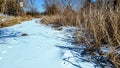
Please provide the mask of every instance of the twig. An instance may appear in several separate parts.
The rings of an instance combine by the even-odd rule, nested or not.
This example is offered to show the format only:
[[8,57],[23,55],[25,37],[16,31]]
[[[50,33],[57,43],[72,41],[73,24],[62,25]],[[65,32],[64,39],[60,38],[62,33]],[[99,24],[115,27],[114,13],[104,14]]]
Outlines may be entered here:
[[66,59],[62,59],[65,61],[73,65],[74,66],[78,67],[79,68],[83,68],[78,65],[73,63]]

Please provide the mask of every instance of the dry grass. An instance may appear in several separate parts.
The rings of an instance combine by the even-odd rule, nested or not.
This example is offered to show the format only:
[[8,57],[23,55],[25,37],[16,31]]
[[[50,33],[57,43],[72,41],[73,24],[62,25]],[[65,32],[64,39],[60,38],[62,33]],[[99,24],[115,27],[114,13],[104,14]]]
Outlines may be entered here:
[[41,17],[40,13],[35,10],[29,11],[28,13],[24,13],[22,10],[22,6],[21,8],[19,4],[17,1],[18,0],[0,0],[0,12],[1,14],[10,15],[8,16],[2,16],[4,15],[0,16],[0,28],[15,25],[13,24],[18,24],[23,21],[32,19],[34,17],[38,17],[36,18]]
[[[44,18],[43,16],[43,22],[47,23],[48,24],[50,22],[55,23],[53,22],[58,22],[62,25],[66,25],[75,26],[81,29],[82,31],[82,33],[78,31],[76,31],[74,35],[76,36],[75,41],[76,41],[78,45],[82,42],[86,44],[89,48],[91,50],[94,52],[97,50],[99,55],[102,56],[106,55],[106,57],[108,57],[111,62],[115,65],[115,68],[119,68],[120,64],[120,58],[119,60],[120,56],[119,52],[120,46],[120,2],[118,2],[118,3],[114,8],[114,5],[111,5],[111,3],[108,5],[105,4],[103,0],[103,3],[101,5],[95,4],[87,3],[84,8],[82,8],[79,12],[75,12],[70,10],[67,10],[67,11],[60,14],[56,16],[55,15],[53,16],[48,16]],[[113,49],[109,52],[104,54],[102,51],[102,47],[105,47]],[[84,36],[80,35],[83,34],[86,33],[86,35]]]
[[[119,68],[120,64],[120,54],[117,52],[119,52],[120,44],[120,14],[119,10],[120,12],[120,8],[119,6],[116,8],[115,9],[111,8],[107,9],[103,8],[98,8],[97,4],[96,6],[94,5],[90,5],[90,7],[85,8],[78,14],[80,14],[80,18],[77,19],[81,20],[81,19],[84,21],[80,22],[80,23],[79,27],[80,26],[82,25],[84,29],[83,31],[87,32],[86,33],[86,37],[81,36],[81,34],[77,32],[77,41],[82,41],[88,45],[89,47],[89,49],[94,49],[93,53],[96,50],[98,50],[99,55],[104,56],[102,55],[107,55],[107,58],[108,56],[110,60],[115,64],[115,68]],[[102,49],[102,47],[106,47],[105,46],[112,49],[111,51],[105,54],[103,54]],[[101,6],[101,7],[105,7],[103,6],[105,5]],[[81,27],[80,28],[81,30]]]
[[60,17],[59,15],[50,15],[52,16],[47,15],[46,16],[42,16],[41,20],[42,18],[41,22],[45,24],[50,24],[59,23]]
[[16,16],[18,17],[9,16],[11,17],[7,16],[0,16],[0,28],[5,27],[11,26],[17,24],[19,24],[23,21],[32,19],[34,17],[28,16]]
[[45,24],[51,24],[58,23],[64,26],[66,25],[69,26],[67,25],[72,26],[74,26],[72,25],[76,26],[77,21],[76,21],[78,17],[77,18],[77,14],[78,13],[74,12],[74,10],[70,8],[70,10],[68,7],[67,10],[66,8],[62,14],[61,11],[58,15],[58,13],[56,14],[50,15],[50,13],[42,17],[42,18],[41,22]]

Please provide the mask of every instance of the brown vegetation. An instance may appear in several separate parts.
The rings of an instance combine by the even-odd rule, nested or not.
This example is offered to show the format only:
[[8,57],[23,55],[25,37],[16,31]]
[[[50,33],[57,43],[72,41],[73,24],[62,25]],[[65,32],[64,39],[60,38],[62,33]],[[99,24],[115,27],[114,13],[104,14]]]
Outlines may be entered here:
[[[32,4],[33,0],[30,0],[31,5],[30,5],[23,0],[20,0],[20,2],[16,1],[18,0],[0,0],[0,12],[1,14],[5,14],[5,15],[1,15],[0,18],[0,28],[5,27],[11,26],[15,24],[18,24],[23,21],[32,19],[32,17],[41,17],[40,13],[37,11],[35,7],[32,7],[35,5]],[[26,6],[29,6],[30,12],[29,10],[26,14],[22,8]],[[20,4],[21,1],[23,1],[21,2],[23,3],[21,7]],[[10,15],[8,16],[4,16],[6,15]]]
[[[116,49],[118,52],[119,50],[118,51],[120,44],[120,11],[119,13],[120,9],[120,6],[117,7],[113,9],[114,8],[105,9],[104,6],[106,5],[100,6],[102,7],[98,9],[99,6],[95,5],[96,6],[90,5],[90,7],[87,7],[86,10],[84,10],[82,11],[83,23],[82,23],[79,25],[83,25],[85,29],[83,30],[86,31],[86,35],[87,34],[85,38],[83,37],[81,37],[81,34],[79,37],[79,32],[77,36],[78,36],[78,40],[81,40],[81,38],[86,40],[86,39],[88,40],[84,42],[86,43],[87,41],[87,45],[91,48],[89,49],[95,49],[97,48],[99,54],[102,56],[105,55],[102,52],[102,48],[100,47],[107,47],[112,48],[111,52],[108,52],[109,55],[106,56],[110,57],[110,60],[114,63],[116,68],[119,68],[120,64],[120,58],[119,60],[120,56],[119,53],[116,53]],[[92,40],[94,41],[89,41]],[[117,47],[118,49],[115,48]]]
[[[54,15],[53,17],[48,15],[46,16],[49,18],[45,18],[51,20],[51,21],[46,20],[47,21],[43,21],[45,22],[51,23],[57,22],[61,24],[61,25],[65,25],[76,26],[81,29],[80,33],[79,31],[76,31],[74,35],[75,35],[75,41],[76,41],[78,45],[82,42],[86,44],[92,52],[95,52],[97,50],[99,55],[103,56],[105,55],[115,64],[115,68],[119,68],[120,64],[120,56],[119,52],[120,46],[120,4],[119,0],[116,0],[110,1],[106,3],[105,0],[101,0],[103,1],[100,3],[96,2],[95,4],[89,2],[85,2],[84,8],[78,9],[80,11],[74,11],[72,6],[68,4],[64,10],[63,12],[61,9],[61,13],[57,14],[57,18],[52,18],[56,16]],[[111,49],[111,51],[104,54],[102,51],[102,47],[112,48]],[[85,33],[86,36],[82,36],[81,34],[84,33]],[[57,5],[57,6],[61,7],[58,5]],[[42,19],[45,20],[44,18]],[[59,0],[61,1],[63,0]],[[54,10],[53,8],[52,10]],[[83,32],[81,33],[81,31]]]
[[42,16],[42,18],[41,22],[45,24],[50,24],[59,23],[60,17],[59,15],[53,15],[51,16]]
[[0,16],[0,28],[5,27],[11,26],[17,24],[21,23],[23,21],[32,19],[33,17],[26,15],[28,16],[22,16],[24,17],[19,16],[15,17],[11,16]]
[[1,6],[0,11],[1,12],[5,14],[17,16],[17,15],[21,15],[22,11],[20,6],[18,2],[16,1],[18,0],[1,0],[0,3],[1,3],[0,8]]

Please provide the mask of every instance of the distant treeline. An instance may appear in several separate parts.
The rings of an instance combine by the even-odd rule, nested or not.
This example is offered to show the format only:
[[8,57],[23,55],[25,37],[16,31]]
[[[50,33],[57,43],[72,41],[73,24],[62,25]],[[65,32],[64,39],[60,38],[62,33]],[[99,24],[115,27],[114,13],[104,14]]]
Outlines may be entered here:
[[37,8],[35,6],[35,0],[0,0],[0,12],[5,14],[12,15],[16,16],[24,14],[26,12],[30,13],[28,14],[38,13]]
[[46,11],[45,10],[45,14],[53,14],[57,13],[62,12],[67,8],[69,7],[70,8],[74,10],[74,11],[78,11],[85,7],[86,5],[88,8],[89,5],[87,4],[91,4],[89,3],[96,5],[94,4],[100,5],[97,7],[101,7],[101,5],[104,5],[104,8],[109,9],[111,6],[114,10],[119,4],[119,0],[44,0],[44,5],[43,5]]

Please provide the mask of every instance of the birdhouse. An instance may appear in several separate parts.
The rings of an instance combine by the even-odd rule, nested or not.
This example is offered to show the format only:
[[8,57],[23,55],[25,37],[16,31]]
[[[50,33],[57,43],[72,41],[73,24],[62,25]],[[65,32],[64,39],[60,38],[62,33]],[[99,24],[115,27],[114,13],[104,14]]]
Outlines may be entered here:
[[20,7],[23,7],[23,2],[21,0],[20,4]]

